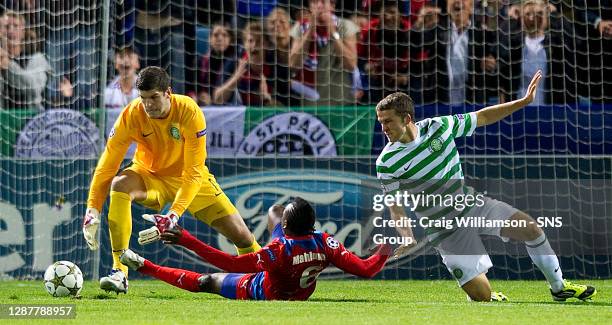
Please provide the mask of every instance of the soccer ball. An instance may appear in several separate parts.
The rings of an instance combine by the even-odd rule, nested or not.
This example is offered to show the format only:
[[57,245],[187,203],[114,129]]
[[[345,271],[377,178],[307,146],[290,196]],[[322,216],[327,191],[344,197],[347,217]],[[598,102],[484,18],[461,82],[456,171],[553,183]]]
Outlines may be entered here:
[[46,289],[49,294],[55,297],[64,297],[69,296],[78,297],[81,291],[83,284],[83,276],[81,271],[77,265],[69,261],[58,261],[48,267],[44,274],[44,284]]

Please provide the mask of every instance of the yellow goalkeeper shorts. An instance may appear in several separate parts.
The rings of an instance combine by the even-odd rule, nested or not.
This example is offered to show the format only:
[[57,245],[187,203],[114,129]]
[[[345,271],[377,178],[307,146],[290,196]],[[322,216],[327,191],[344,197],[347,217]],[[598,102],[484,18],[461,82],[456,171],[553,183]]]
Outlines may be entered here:
[[[237,210],[222,190],[212,174],[208,174],[205,179],[200,190],[196,195],[191,204],[187,209],[196,218],[210,225],[216,220],[231,214],[237,213]],[[132,165],[125,169],[136,173],[142,178],[145,184],[147,191],[146,199],[137,203],[149,208],[159,211],[167,204],[173,202],[178,191],[182,184],[182,178],[174,176],[161,176],[153,175],[148,171],[135,165]]]

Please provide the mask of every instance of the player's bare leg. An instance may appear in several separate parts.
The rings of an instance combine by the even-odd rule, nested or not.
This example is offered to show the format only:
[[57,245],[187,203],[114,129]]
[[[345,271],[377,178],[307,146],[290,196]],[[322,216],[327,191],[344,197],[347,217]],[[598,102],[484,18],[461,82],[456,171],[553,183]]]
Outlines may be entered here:
[[481,273],[474,278],[463,285],[462,288],[467,294],[472,301],[491,301],[491,287],[488,279],[485,273]]
[[214,273],[209,275],[202,274],[198,279],[200,290],[200,292],[212,293],[221,295],[222,286],[223,282],[227,275],[227,273]]
[[111,184],[110,203],[108,216],[109,230],[110,235],[113,259],[113,267],[109,275],[100,279],[100,288],[107,291],[113,291],[117,293],[127,293],[128,285],[127,274],[128,276],[128,268],[120,262],[120,254],[128,248],[132,229],[131,204],[133,200],[142,200],[146,199],[146,187],[142,178],[136,173],[130,170],[126,170],[114,178]]
[[501,229],[500,234],[503,237],[507,237],[519,241],[531,241],[536,239],[543,234],[543,231],[539,228],[534,220],[528,215],[520,211],[511,216],[510,220],[525,220],[527,223],[527,227],[517,228],[509,227],[505,227]]
[[481,273],[473,279],[464,284],[462,288],[467,294],[470,301],[486,302],[491,301],[495,301],[499,302],[503,301],[507,301],[509,299],[501,292],[493,292],[490,285],[489,281],[485,273]]
[[132,170],[123,170],[118,176],[114,177],[111,186],[111,190],[116,191],[122,192],[130,195],[133,201],[141,201],[146,199],[147,194],[147,190],[144,181],[140,175]]
[[552,249],[545,235],[532,218],[523,212],[519,211],[510,218],[512,220],[524,220],[528,226],[519,228],[505,227],[501,229],[500,234],[503,237],[507,237],[516,240],[525,242],[526,248],[533,262],[540,270],[544,275],[550,285],[550,291],[555,301],[564,301],[568,298],[577,298],[583,300],[589,299],[596,295],[597,291],[593,286],[575,284],[563,279],[562,273],[557,256]]
[[239,254],[242,254],[259,250],[261,248],[257,243],[254,237],[246,225],[239,213],[235,213],[219,218],[212,222],[211,227],[234,243],[238,250]]

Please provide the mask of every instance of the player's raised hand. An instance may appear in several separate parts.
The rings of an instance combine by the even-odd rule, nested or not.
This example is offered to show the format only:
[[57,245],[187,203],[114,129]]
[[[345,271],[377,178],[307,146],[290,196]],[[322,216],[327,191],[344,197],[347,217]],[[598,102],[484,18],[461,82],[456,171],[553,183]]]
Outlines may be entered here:
[[525,96],[523,97],[523,101],[526,105],[532,102],[535,98],[538,85],[542,77],[542,71],[538,70],[531,80],[526,92]]
[[87,208],[83,221],[83,225],[82,225],[84,237],[90,250],[98,250],[99,245],[97,238],[97,232],[100,222],[100,215],[98,210],[94,208]]
[[142,215],[142,218],[146,220],[155,224],[153,227],[140,231],[138,240],[139,244],[143,245],[152,243],[159,240],[161,238],[161,234],[168,230],[172,229],[176,226],[179,217],[177,213],[173,211],[169,211],[166,215],[155,214],[151,215],[147,214]]

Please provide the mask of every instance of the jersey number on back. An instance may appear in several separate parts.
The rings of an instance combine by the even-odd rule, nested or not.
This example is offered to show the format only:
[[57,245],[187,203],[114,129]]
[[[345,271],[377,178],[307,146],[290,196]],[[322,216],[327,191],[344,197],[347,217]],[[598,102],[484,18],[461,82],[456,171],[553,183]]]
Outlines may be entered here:
[[309,267],[304,270],[300,279],[300,287],[303,288],[307,288],[315,282],[317,278],[323,270],[326,267],[318,266],[313,266]]

